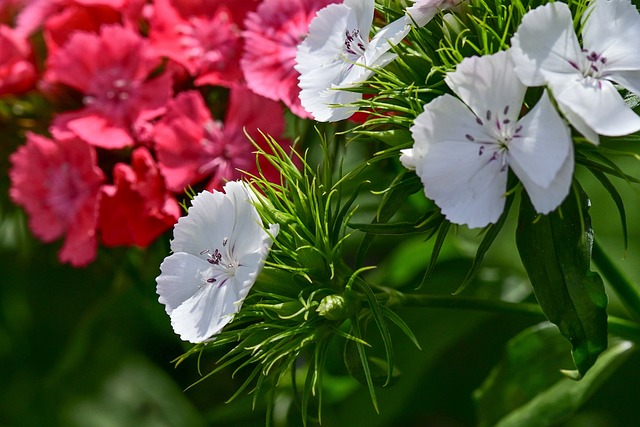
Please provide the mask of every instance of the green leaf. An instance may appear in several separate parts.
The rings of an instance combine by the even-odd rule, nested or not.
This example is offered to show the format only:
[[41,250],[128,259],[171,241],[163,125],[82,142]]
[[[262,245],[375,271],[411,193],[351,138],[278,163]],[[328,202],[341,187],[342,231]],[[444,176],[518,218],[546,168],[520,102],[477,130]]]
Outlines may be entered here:
[[473,393],[480,427],[494,426],[499,427],[541,427],[554,425],[572,416],[589,398],[598,388],[627,358],[635,348],[630,341],[617,340],[602,354],[597,362],[581,381],[574,381],[563,376],[558,369],[562,363],[566,363],[568,358],[567,343],[558,332],[556,327],[548,323],[544,323],[521,332],[509,342],[504,357],[485,380],[481,387]]
[[593,242],[593,234],[588,213],[589,200],[581,189],[577,188],[567,198],[558,210],[548,215],[538,215],[527,197],[522,197],[516,240],[521,259],[531,281],[535,295],[546,316],[572,344],[572,353],[577,372],[565,372],[579,380],[595,362],[599,354],[607,348],[607,297],[601,277],[590,269],[591,250]]

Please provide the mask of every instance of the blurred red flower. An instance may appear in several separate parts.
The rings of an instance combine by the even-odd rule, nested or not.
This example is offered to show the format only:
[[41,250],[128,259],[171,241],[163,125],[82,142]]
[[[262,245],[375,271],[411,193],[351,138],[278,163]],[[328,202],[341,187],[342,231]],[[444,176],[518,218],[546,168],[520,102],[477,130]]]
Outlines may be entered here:
[[146,247],[161,234],[175,224],[180,216],[181,210],[175,198],[168,192],[155,162],[149,151],[143,147],[135,149],[132,155],[131,164],[119,163],[113,169],[114,185],[103,185],[101,193],[100,214],[99,227],[103,243],[107,246],[134,245],[141,247]]
[[103,26],[99,34],[79,32],[74,33],[65,45],[53,54],[45,78],[50,82],[63,84],[83,93],[84,108],[58,115],[54,121],[52,130],[55,135],[66,137],[69,133],[74,134],[93,145],[100,147],[114,149],[130,146],[134,144],[133,131],[132,127],[138,120],[149,120],[160,115],[171,96],[171,78],[165,72],[156,77],[150,77],[161,64],[161,59],[153,54],[146,40],[132,30],[119,26]]
[[105,178],[101,170],[96,166],[96,155],[93,147],[78,139],[54,141],[32,133],[27,133],[27,143],[21,146],[10,158],[12,165],[9,175],[11,180],[10,197],[16,203],[24,207],[29,218],[29,226],[34,234],[45,242],[50,242],[64,235],[65,241],[59,253],[60,262],[67,262],[75,266],[84,266],[95,259],[97,247],[96,231],[99,199],[99,188]]
[[[231,92],[224,123],[214,120],[199,92],[191,91],[181,93],[168,105],[166,114],[155,127],[156,150],[160,169],[165,177],[169,189],[178,193],[207,177],[212,177],[205,188],[220,190],[226,181],[238,179],[243,175],[240,171],[257,172],[253,146],[244,133],[244,129],[259,144],[263,139],[258,130],[275,137],[280,136],[284,128],[283,110],[279,104],[258,95],[245,88],[233,88]],[[278,175],[271,170],[272,176]]]

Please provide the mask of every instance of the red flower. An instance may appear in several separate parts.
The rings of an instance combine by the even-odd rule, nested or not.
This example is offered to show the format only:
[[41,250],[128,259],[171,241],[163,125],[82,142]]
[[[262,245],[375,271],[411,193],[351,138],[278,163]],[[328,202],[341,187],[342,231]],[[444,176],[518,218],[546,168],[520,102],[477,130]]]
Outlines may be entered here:
[[209,15],[180,15],[168,0],[156,0],[154,16],[151,23],[150,40],[159,55],[165,56],[182,65],[194,79],[197,86],[206,85],[220,85],[230,87],[242,81],[242,74],[239,65],[241,46],[240,30],[233,20],[231,13],[225,8],[215,7],[215,13]]
[[134,245],[141,247],[146,247],[161,234],[175,224],[180,215],[180,208],[177,202],[167,191],[162,177],[153,158],[146,148],[140,147],[134,151],[132,155],[131,166],[123,163],[117,164],[114,168],[114,185],[106,185],[102,187],[102,195],[100,207],[100,229],[103,243],[107,246]]
[[[211,177],[206,189],[221,189],[226,181],[240,178],[243,170],[252,173],[257,173],[254,148],[244,133],[244,129],[259,144],[263,139],[258,130],[276,137],[282,133],[284,125],[282,108],[276,103],[259,96],[245,88],[231,89],[227,113],[224,124],[214,119],[199,93],[195,91],[184,92],[180,94],[168,105],[166,114],[155,127],[156,151],[158,155],[159,166],[170,190],[179,192],[207,177]],[[272,174],[277,176],[276,172],[271,170]],[[264,168],[269,173],[269,167]]]
[[339,0],[264,0],[255,12],[249,13],[245,21],[246,29],[243,34],[245,42],[241,65],[248,87],[256,93],[273,100],[281,100],[298,116],[305,118],[312,116],[300,105],[298,81],[299,73],[294,69],[297,47],[307,34],[310,22],[318,10]]
[[[244,19],[247,13],[256,9],[261,0],[182,0],[171,0],[172,4],[179,12],[183,16],[210,16],[214,8],[227,8],[231,14],[235,22],[241,23]],[[212,8],[212,3],[216,4]]]
[[75,266],[83,266],[95,259],[97,243],[96,234],[99,188],[104,179],[103,172],[96,166],[96,155],[93,147],[80,140],[69,140],[53,141],[30,132],[27,136],[27,143],[19,148],[11,157],[12,167],[10,171],[11,186],[10,196],[14,202],[24,207],[29,217],[29,225],[33,233],[45,242],[50,242],[65,234],[65,241],[59,253],[60,262],[67,262]]
[[35,66],[31,60],[32,53],[31,48],[26,39],[19,35],[13,30],[10,27],[0,24],[0,96],[8,94],[20,94],[29,90],[34,86],[38,78]]
[[151,53],[146,41],[132,30],[118,26],[103,26],[99,35],[80,32],[74,33],[65,46],[54,53],[46,77],[50,82],[63,84],[73,88],[84,94],[84,109],[62,114],[55,119],[52,131],[57,135],[75,134],[89,143],[99,147],[115,149],[133,145],[132,126],[139,120],[149,120],[161,114],[171,95],[171,79],[166,73],[154,78],[149,78],[162,61]]

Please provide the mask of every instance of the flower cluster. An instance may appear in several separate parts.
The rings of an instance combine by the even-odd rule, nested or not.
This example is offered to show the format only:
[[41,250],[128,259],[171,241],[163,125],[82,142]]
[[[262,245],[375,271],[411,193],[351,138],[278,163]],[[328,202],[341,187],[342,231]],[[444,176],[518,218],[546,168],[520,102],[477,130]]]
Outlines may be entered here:
[[[574,165],[573,141],[565,119],[590,142],[598,145],[599,135],[624,136],[640,130],[640,118],[625,103],[614,83],[638,94],[639,56],[634,36],[640,35],[640,14],[628,0],[594,0],[581,14],[583,48],[579,43],[573,28],[573,17],[568,6],[561,2],[546,4],[526,13],[511,40],[511,48],[494,54],[464,58],[453,71],[447,72],[444,81],[457,97],[447,94],[429,101],[411,128],[414,146],[402,151],[401,162],[421,178],[427,197],[435,202],[450,222],[480,228],[498,221],[504,208],[508,171],[512,170],[524,186],[537,212],[546,214],[556,209],[568,194],[572,181]],[[408,25],[423,27],[439,12],[463,5],[455,2],[417,1],[402,17],[378,31],[370,42],[361,34],[368,34],[373,15],[373,1],[345,1],[344,5],[324,8],[312,23],[309,37],[300,45],[297,56],[303,105],[320,121],[342,120],[357,111],[356,101],[362,97],[360,92],[347,90],[359,85],[396,57],[387,52],[408,34]],[[526,88],[546,85],[536,107],[524,104]],[[604,29],[612,23],[626,32],[622,35]],[[338,15],[346,17],[337,29]]]
[[[108,246],[146,246],[175,224],[181,214],[179,207],[185,188],[221,190],[225,182],[258,172],[253,148],[246,134],[259,141],[260,132],[277,136],[285,146],[285,106],[299,116],[308,116],[298,103],[297,75],[292,64],[298,42],[305,36],[314,13],[333,0],[259,1],[103,0],[89,2],[72,0],[40,0],[31,2],[1,2],[0,8],[0,102],[12,103],[26,95],[41,98],[42,109],[34,118],[37,125],[27,128],[25,143],[11,156],[11,199],[26,210],[32,232],[46,242],[65,236],[59,260],[79,267],[95,259],[98,243]],[[278,177],[278,171],[265,162],[259,168],[274,180]]]

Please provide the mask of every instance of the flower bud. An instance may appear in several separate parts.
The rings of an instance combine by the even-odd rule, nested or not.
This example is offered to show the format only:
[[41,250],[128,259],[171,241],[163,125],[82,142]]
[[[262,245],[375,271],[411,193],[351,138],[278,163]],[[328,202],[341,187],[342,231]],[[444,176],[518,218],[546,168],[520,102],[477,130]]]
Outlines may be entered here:
[[350,306],[344,296],[333,294],[335,295],[329,295],[322,299],[317,309],[319,315],[329,320],[341,320],[345,319],[349,316]]

